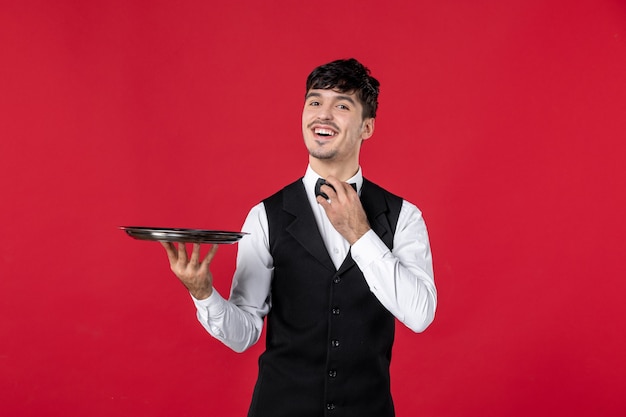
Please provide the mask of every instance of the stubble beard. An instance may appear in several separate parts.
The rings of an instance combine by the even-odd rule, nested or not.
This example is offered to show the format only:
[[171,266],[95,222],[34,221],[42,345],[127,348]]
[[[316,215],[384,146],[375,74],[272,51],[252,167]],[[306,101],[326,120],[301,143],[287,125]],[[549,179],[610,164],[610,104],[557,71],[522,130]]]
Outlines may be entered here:
[[330,149],[326,150],[322,148],[312,149],[310,147],[309,152],[310,156],[317,159],[322,160],[331,160],[335,158],[337,154],[337,150],[335,149]]

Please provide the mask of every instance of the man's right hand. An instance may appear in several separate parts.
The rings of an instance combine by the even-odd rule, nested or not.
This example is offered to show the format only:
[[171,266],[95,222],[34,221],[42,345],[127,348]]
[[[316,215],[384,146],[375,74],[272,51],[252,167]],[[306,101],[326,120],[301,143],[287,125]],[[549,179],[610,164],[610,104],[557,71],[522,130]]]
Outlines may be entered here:
[[204,259],[200,262],[200,244],[193,243],[191,257],[188,257],[186,246],[184,243],[178,243],[176,247],[172,242],[160,242],[165,249],[170,263],[170,268],[188,290],[194,298],[199,300],[208,298],[213,293],[213,278],[210,269],[210,264],[216,253],[218,245],[214,244],[210,249]]

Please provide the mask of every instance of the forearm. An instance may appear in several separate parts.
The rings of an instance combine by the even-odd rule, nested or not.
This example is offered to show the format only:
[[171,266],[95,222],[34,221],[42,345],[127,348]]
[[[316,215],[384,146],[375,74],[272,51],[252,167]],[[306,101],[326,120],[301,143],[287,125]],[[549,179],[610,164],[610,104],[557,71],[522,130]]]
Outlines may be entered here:
[[413,331],[420,332],[426,329],[434,319],[437,302],[437,295],[433,275],[432,261],[426,229],[420,212],[409,205],[408,215],[405,220],[399,222],[394,239],[394,251],[390,251],[374,232],[369,232],[356,242],[351,249],[353,258],[362,271],[371,291],[392,314]]
[[208,333],[236,352],[243,352],[258,341],[261,331],[263,323],[262,317],[230,302],[226,300],[215,290],[207,300],[198,300],[192,297],[197,310],[197,318]]
[[236,352],[241,352],[248,348],[258,341],[263,325],[263,319],[270,309],[269,298],[273,268],[271,255],[269,253],[267,240],[268,230],[264,206],[260,203],[250,211],[243,226],[243,231],[248,233],[239,243],[239,248],[237,256],[237,267],[233,279],[230,299],[226,300],[214,289],[212,294],[205,300],[193,300],[197,308],[198,319],[208,332]]

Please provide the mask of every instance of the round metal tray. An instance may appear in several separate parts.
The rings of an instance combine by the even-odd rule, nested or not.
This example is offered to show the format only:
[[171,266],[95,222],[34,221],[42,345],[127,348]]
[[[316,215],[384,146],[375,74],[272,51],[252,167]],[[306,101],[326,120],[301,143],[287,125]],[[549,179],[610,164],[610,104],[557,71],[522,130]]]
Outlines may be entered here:
[[237,242],[248,233],[240,232],[213,230],[174,228],[153,227],[131,226],[122,226],[119,228],[123,230],[131,237],[140,240],[176,242],[190,243],[213,244],[232,244]]

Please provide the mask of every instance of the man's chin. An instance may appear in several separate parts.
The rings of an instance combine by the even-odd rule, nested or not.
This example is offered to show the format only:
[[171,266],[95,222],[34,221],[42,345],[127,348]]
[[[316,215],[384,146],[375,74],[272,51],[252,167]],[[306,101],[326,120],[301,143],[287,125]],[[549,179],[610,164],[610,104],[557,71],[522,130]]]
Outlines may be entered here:
[[335,158],[336,154],[336,152],[330,151],[322,152],[324,151],[314,150],[309,150],[309,155],[314,158],[320,160],[331,160]]

